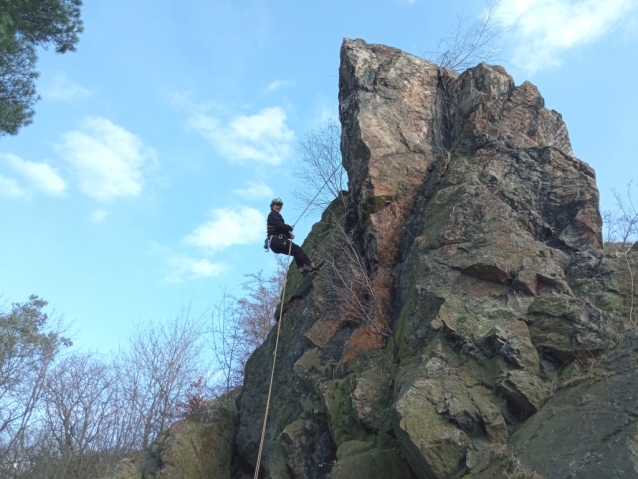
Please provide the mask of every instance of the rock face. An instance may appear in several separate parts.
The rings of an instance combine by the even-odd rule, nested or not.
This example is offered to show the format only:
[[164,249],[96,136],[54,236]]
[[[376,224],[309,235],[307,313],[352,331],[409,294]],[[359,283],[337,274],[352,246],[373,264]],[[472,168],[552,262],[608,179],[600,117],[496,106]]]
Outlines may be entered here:
[[[557,411],[571,411],[570,432],[576,437],[600,429],[577,421],[579,392],[589,384],[578,379],[604,367],[591,363],[615,348],[630,295],[618,287],[620,262],[604,258],[594,170],[573,156],[566,128],[559,113],[546,109],[539,91],[527,81],[518,87],[502,68],[482,64],[459,75],[396,49],[346,39],[342,45],[339,90],[343,163],[349,175],[349,193],[332,204],[303,245],[305,249],[330,259],[318,277],[301,278],[294,270],[289,273],[278,362],[260,478],[402,478],[507,477],[515,458],[520,470],[536,469],[549,477],[595,477],[584,468],[598,447],[614,447],[600,437],[587,444],[553,438],[553,421],[561,425]],[[255,466],[275,336],[274,332],[247,364],[244,391],[239,401],[238,455],[246,472]],[[352,296],[369,306],[365,315],[353,315],[341,296],[341,311],[331,299],[331,269],[354,260],[339,247],[340,235],[364,267],[351,266],[352,277],[365,276],[368,289],[353,289]],[[632,406],[609,405],[615,422],[599,430],[625,430],[617,455],[626,457],[625,470],[633,459]],[[614,354],[626,359],[611,361],[619,371],[633,358],[631,342],[624,342]],[[539,465],[535,451],[556,456],[556,468]],[[619,395],[628,398],[635,388],[619,378]],[[592,402],[603,401],[601,382]],[[508,443],[506,456],[492,453]],[[634,470],[618,477],[638,477]]]
[[[303,277],[293,268],[289,272],[273,391],[259,478],[267,479],[465,479],[548,478],[638,478],[638,450],[636,422],[638,339],[632,332],[622,341],[631,299],[628,263],[638,272],[638,247],[625,256],[604,256],[594,170],[572,154],[566,127],[558,113],[547,109],[537,88],[527,82],[517,87],[502,67],[481,64],[459,75],[397,49],[345,39],[341,51],[339,90],[343,164],[349,175],[349,191],[333,201],[302,246],[314,257],[327,259],[319,275]],[[231,471],[220,467],[206,477],[244,479],[254,476],[276,336],[275,329],[247,362],[243,391],[237,401],[239,415]],[[216,462],[231,464],[230,449],[219,450]]]
[[[435,163],[433,125],[440,116],[440,108],[436,101],[439,70],[436,65],[419,58],[388,47],[367,44],[362,41],[345,41],[342,47],[339,86],[340,118],[342,125],[342,143],[343,163],[348,173],[354,227],[368,264],[374,265],[371,271],[372,288],[378,300],[374,313],[373,323],[356,331],[350,341],[349,354],[343,359],[348,360],[361,348],[378,348],[384,342],[377,331],[392,323],[393,309],[392,305],[396,281],[396,265],[400,255],[400,242],[406,218],[411,212],[427,171]],[[360,335],[365,341],[358,341]]]
[[228,417],[223,413],[211,410],[192,414],[183,420],[176,422],[165,432],[161,434],[148,450],[135,457],[122,461],[110,479],[196,479],[229,478],[231,473],[231,455],[234,445],[234,417]]
[[[623,342],[617,350],[604,357],[596,368],[578,378],[570,387],[559,390],[550,402],[515,433],[510,441],[512,453],[548,479],[579,478],[638,478],[638,404],[636,400],[636,385],[638,381],[638,335],[633,331]],[[498,461],[478,477],[482,479],[502,477],[503,461]]]

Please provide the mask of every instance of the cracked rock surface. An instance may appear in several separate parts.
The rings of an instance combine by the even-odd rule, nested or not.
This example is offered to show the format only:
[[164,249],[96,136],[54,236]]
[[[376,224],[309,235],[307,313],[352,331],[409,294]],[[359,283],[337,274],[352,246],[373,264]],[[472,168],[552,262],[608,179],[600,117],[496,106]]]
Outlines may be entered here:
[[[547,479],[567,479],[571,478],[594,479],[604,478],[614,479],[638,477],[638,403],[637,399],[638,367],[638,334],[630,333],[616,350],[600,360],[596,367],[579,378],[569,387],[562,389],[535,415],[531,418],[511,437],[510,446],[511,452]],[[483,479],[502,476],[503,464],[498,462],[477,477]]]

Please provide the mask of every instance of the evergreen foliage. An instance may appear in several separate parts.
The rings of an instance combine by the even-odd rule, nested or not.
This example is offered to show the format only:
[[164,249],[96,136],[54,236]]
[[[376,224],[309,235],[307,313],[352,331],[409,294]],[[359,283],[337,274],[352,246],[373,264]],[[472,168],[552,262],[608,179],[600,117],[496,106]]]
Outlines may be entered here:
[[0,477],[7,477],[6,472],[20,467],[24,455],[23,451],[30,448],[30,438],[26,435],[28,426],[34,414],[43,392],[46,375],[57,355],[64,348],[71,345],[71,341],[64,336],[59,320],[50,317],[42,310],[48,303],[33,294],[26,303],[14,303],[8,312],[0,311]]
[[33,106],[39,98],[35,86],[35,80],[39,74],[35,69],[37,58],[36,47],[48,48],[53,45],[57,53],[64,53],[74,51],[83,27],[80,15],[81,0],[0,0],[0,135],[15,135],[21,127],[30,124],[34,113]]

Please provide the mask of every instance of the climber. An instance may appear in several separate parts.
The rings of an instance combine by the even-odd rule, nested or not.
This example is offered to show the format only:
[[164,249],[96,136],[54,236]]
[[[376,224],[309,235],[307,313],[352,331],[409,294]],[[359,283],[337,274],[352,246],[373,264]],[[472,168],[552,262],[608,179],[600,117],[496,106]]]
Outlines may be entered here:
[[270,206],[271,210],[267,219],[267,244],[273,252],[280,254],[286,254],[290,253],[294,258],[297,267],[304,277],[309,272],[318,271],[319,268],[310,260],[301,247],[293,243],[294,235],[292,232],[294,227],[284,223],[284,219],[280,214],[283,204],[282,198],[277,197],[272,199]]

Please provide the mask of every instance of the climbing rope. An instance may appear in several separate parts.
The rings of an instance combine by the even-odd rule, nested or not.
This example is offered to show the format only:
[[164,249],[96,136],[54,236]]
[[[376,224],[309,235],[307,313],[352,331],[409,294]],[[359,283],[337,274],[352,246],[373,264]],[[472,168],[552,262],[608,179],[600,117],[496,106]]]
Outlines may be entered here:
[[302,218],[305,213],[314,202],[321,192],[332,178],[341,166],[340,164],[339,164],[324,183],[322,187],[319,189],[317,193],[308,204],[306,207],[297,219],[293,224],[293,228],[297,223],[301,218]]
[[[284,286],[281,295],[281,300],[279,310],[279,321],[277,321],[277,338],[275,341],[275,351],[272,360],[272,370],[270,373],[270,384],[268,387],[268,398],[266,401],[266,412],[264,415],[264,424],[261,429],[261,439],[259,442],[259,451],[257,454],[257,463],[255,466],[255,475],[254,479],[259,475],[259,467],[261,464],[261,455],[264,449],[264,439],[266,436],[266,424],[268,420],[268,411],[270,408],[270,398],[272,394],[272,383],[275,376],[275,364],[277,361],[277,351],[279,344],[279,333],[281,330],[281,321],[284,311],[284,299],[286,296],[286,284],[288,281],[288,274],[284,280]],[[294,229],[295,226],[314,202],[341,166],[338,164],[323,185],[301,213],[297,219],[292,225]],[[292,240],[290,240],[290,245],[288,248],[288,259],[290,262],[290,253],[292,250]]]
[[[280,335],[280,330],[282,319],[287,280],[287,274],[284,282],[280,304],[280,310],[275,347],[268,394],[260,442],[255,471],[254,479],[258,478],[264,442],[272,390],[279,339]],[[308,209],[314,202],[321,192],[341,166],[339,164],[324,183],[317,193],[308,204],[301,214],[293,224],[293,228],[302,217]],[[288,262],[290,257],[292,244],[292,240],[291,239],[288,254]]]
[[[263,447],[265,436],[269,408],[271,397],[274,374],[280,333],[285,295],[287,280],[287,275],[284,282],[280,305],[280,311],[276,339],[270,382],[265,414],[263,424],[258,456],[256,466],[254,479],[258,478]],[[291,239],[288,253],[288,261],[290,257],[292,244],[292,243]]]

